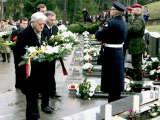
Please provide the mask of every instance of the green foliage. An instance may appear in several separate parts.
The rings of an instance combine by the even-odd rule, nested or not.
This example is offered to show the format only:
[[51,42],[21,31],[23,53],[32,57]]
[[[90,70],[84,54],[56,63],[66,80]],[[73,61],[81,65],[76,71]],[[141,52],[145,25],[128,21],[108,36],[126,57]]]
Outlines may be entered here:
[[149,114],[152,115],[153,118],[152,112],[153,113],[158,113],[154,115],[157,116],[160,112],[160,106],[159,106],[156,104],[152,105],[154,106],[150,106],[151,109],[147,112],[151,113]]
[[83,82],[83,84],[82,82],[79,86],[79,92],[81,96],[82,99],[87,100],[88,100],[89,96],[90,89],[91,85],[90,84],[87,80],[86,78]]
[[68,28],[69,30],[75,33],[83,33],[84,31],[88,31],[89,33],[94,34],[98,29],[99,25],[96,23],[77,23],[75,24],[71,24]]
[[0,53],[1,53],[6,50],[6,45],[4,44],[5,42],[3,38],[1,36],[0,39]]
[[133,88],[133,87],[136,88],[134,87],[138,88],[142,88],[142,87],[144,83],[143,81],[135,81],[132,83],[130,83],[130,87]]
[[154,2],[160,1],[160,0],[138,0],[138,3],[144,5]]
[[72,24],[68,27],[68,31],[69,30],[74,33],[83,33],[84,30],[85,32],[85,28],[81,25],[79,24]]
[[30,17],[33,13],[37,11],[37,6],[40,4],[45,4],[46,5],[48,10],[54,10],[56,7],[56,5],[54,1],[52,0],[24,0],[23,5],[24,3],[24,10],[23,8],[24,16],[27,16],[29,19]]
[[85,29],[85,31],[87,31],[91,34],[95,34],[95,33],[98,29],[99,28],[99,24],[95,23],[80,23]]

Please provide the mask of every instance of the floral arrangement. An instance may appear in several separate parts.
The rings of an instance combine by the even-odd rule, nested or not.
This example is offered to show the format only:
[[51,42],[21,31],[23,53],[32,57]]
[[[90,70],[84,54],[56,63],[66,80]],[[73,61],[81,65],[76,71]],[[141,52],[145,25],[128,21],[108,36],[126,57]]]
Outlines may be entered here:
[[83,63],[87,63],[88,62],[89,63],[93,58],[91,55],[87,54],[84,56],[83,57],[83,61],[82,59]]
[[142,81],[135,81],[131,83],[130,82],[131,91],[134,92],[141,92],[144,82]]
[[[8,44],[11,42],[7,39],[10,37],[11,33],[9,32],[0,32],[0,52],[4,52],[7,51],[7,46],[12,46],[12,44]],[[13,43],[13,45],[14,45],[14,44]]]
[[148,77],[153,80],[158,81],[160,77],[160,63],[159,58],[155,57],[152,57],[152,59],[149,55],[146,59],[145,57],[143,64],[144,63],[142,67],[142,69],[143,69],[145,73],[149,75]]
[[151,89],[152,85],[153,87],[153,82],[151,81],[145,81],[147,82],[139,81],[133,81],[133,80],[129,78],[125,78],[124,83],[124,92],[139,92],[143,89],[147,89],[145,90]]
[[160,106],[159,106],[156,104],[152,105],[154,106],[150,106],[151,110],[150,108],[148,112],[150,113],[150,116],[154,117],[158,115],[160,112]]
[[90,33],[88,31],[84,31],[82,34],[84,38],[88,38],[88,37]]
[[78,95],[83,99],[87,100],[91,98],[89,97],[92,97],[94,95],[96,87],[97,87],[97,85],[95,81],[90,81],[92,80],[88,81],[87,79],[87,77],[83,82],[79,84],[79,88],[77,90],[77,95]]
[[94,66],[90,63],[86,63],[82,66],[83,72],[84,72],[89,74],[93,72]]
[[89,55],[96,57],[99,53],[100,48],[99,50],[99,48],[91,47],[90,48],[84,49],[83,52],[84,56],[86,54],[91,54]]
[[138,112],[137,114],[134,110],[133,112],[133,109],[129,109],[128,112],[129,112],[126,117],[127,120],[135,120],[139,117]]
[[127,78],[125,78],[124,81],[124,91],[128,92],[132,90],[131,89],[130,84],[133,83],[133,80],[131,80]]
[[67,31],[67,27],[66,26],[62,24],[63,25],[58,26],[58,30],[61,32],[63,32]]
[[74,45],[77,45],[79,43],[78,34],[72,33],[71,31],[67,31],[67,28],[63,25],[62,25],[58,27],[59,30],[57,35],[54,36],[53,34],[50,39],[48,44],[52,46],[54,46],[67,43],[71,43],[73,48]]
[[78,84],[72,83],[68,85],[68,89],[71,90],[75,90],[80,86]]
[[31,47],[27,48],[26,46],[26,53],[23,57],[25,60],[26,61],[30,58],[34,61],[40,62],[47,61],[51,61],[55,59],[57,59],[61,57],[63,57],[68,54],[68,53],[72,51],[72,46],[69,42],[68,44],[64,44],[57,46],[51,47],[53,46],[48,45],[46,46],[42,45],[41,47]]

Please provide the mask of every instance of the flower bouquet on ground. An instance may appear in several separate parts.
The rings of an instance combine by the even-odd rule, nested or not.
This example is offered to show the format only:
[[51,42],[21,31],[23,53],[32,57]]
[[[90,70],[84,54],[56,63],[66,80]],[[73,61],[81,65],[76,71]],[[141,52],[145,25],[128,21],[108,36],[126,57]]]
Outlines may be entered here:
[[160,106],[156,105],[158,104],[153,104],[155,105],[149,107],[152,108],[148,111],[151,117],[155,117],[159,115],[160,113]]
[[79,89],[79,85],[76,83],[72,83],[68,85],[68,89],[70,93],[72,93],[76,94],[77,92],[78,87]]
[[137,120],[139,118],[139,114],[134,111],[131,109],[127,111],[129,112],[128,113],[126,117],[127,120]]
[[89,32],[87,31],[83,32],[82,34],[84,38],[88,38],[89,36]]
[[89,62],[93,59],[91,55],[87,54],[83,56],[83,60],[82,61],[84,64]]
[[131,90],[129,91],[134,92],[142,92],[140,91],[144,88],[143,87],[144,82],[142,81],[135,81],[131,83],[130,82],[130,86]]
[[83,74],[91,74],[93,72],[94,66],[90,63],[86,63],[82,66],[83,72]]
[[87,79],[87,77],[83,82],[79,84],[79,88],[77,90],[77,95],[79,95],[82,99],[87,100],[89,99],[94,95],[96,87],[97,87],[97,85],[95,81],[90,81],[92,80],[88,81]]
[[149,55],[147,58],[144,58],[143,63],[143,64],[142,68],[145,74],[145,75],[143,76],[148,77],[153,80],[158,81],[160,78],[160,63],[159,58],[156,57],[152,57],[152,59]]

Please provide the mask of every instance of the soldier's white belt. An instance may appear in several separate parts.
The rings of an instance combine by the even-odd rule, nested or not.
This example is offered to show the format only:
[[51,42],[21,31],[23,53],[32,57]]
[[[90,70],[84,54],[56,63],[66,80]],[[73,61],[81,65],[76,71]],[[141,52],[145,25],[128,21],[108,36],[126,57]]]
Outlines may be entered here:
[[104,43],[105,48],[106,47],[113,48],[123,48],[123,43],[121,44],[110,44]]

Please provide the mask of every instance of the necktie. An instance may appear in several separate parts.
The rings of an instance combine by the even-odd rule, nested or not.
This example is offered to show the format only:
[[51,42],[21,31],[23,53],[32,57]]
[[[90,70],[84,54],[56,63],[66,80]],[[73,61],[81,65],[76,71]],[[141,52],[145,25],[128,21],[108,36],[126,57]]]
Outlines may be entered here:
[[52,28],[49,29],[49,34],[52,35]]

